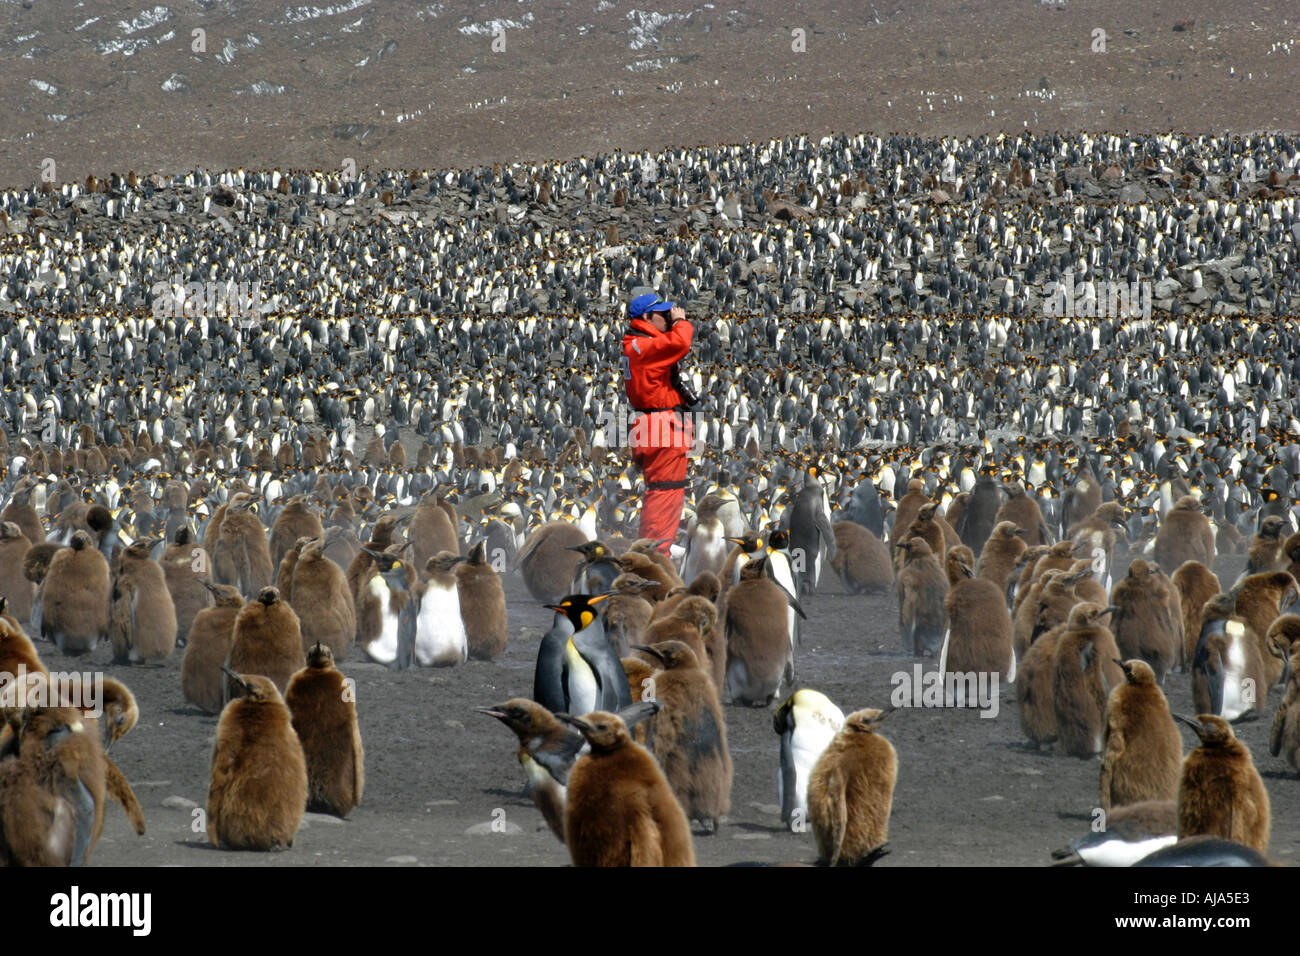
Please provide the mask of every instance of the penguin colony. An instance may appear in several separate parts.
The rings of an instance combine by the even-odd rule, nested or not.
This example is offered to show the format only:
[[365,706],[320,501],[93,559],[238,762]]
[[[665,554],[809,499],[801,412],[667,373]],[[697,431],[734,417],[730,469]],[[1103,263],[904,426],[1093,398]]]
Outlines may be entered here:
[[[782,822],[807,825],[826,864],[875,862],[884,852],[898,759],[879,727],[889,710],[843,711],[797,679],[799,656],[817,651],[807,614],[833,571],[850,593],[896,594],[902,654],[1012,680],[1028,743],[1101,761],[1102,807],[1173,799],[1176,813],[1135,828],[1143,841],[1212,835],[1268,851],[1267,795],[1228,720],[1274,713],[1272,755],[1296,765],[1294,666],[1285,613],[1297,596],[1300,336],[1296,312],[1299,154],[1289,137],[1026,135],[977,139],[841,136],[451,171],[366,171],[350,182],[324,172],[207,171],[0,190],[0,337],[5,345],[0,413],[0,567],[13,659],[111,652],[123,675],[183,651],[182,694],[221,720],[212,768],[209,837],[217,846],[289,847],[306,806],[344,815],[361,802],[363,771],[356,708],[302,702],[310,686],[340,685],[350,659],[401,668],[489,666],[509,645],[501,575],[514,575],[555,615],[538,648],[533,695],[483,710],[515,731],[532,797],[577,863],[693,862],[691,823],[715,833],[735,801],[725,723],[731,706],[775,706]],[[702,441],[671,563],[635,537],[639,484],[608,430],[623,403],[614,355],[626,291],[647,284],[703,318],[692,359]],[[12,859],[83,862],[103,806],[94,781],[73,787],[24,755],[79,740],[75,719],[10,716],[0,760],[0,826],[53,801],[69,801],[78,827]],[[263,302],[252,322],[208,301],[167,309],[158,283],[261,282]],[[273,796],[239,797],[241,740],[263,725],[287,776]],[[552,215],[569,204],[654,210],[672,227],[627,239]],[[1162,689],[1178,680],[1193,690],[1199,747],[1178,763]],[[1151,318],[1090,314],[1115,283],[1150,283],[1156,308]],[[1047,316],[1047,284],[1070,278],[1078,316]],[[349,220],[343,204],[383,195],[410,210]],[[1238,790],[1226,796],[1203,787],[1207,760],[1230,761]],[[603,830],[589,818],[622,795],[642,801]],[[1223,822],[1218,804],[1239,798],[1258,809]],[[207,198],[229,211],[220,224],[192,213]],[[1239,577],[1216,578],[1216,559],[1239,557]],[[457,212],[422,218],[417,200]],[[122,210],[149,207],[151,227]],[[609,852],[630,831],[629,853]]]

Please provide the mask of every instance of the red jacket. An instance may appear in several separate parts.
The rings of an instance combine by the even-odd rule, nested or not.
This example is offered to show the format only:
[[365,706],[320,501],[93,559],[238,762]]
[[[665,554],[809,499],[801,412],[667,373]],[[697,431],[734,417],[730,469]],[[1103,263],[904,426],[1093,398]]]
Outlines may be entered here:
[[660,333],[645,319],[633,319],[629,327],[647,334],[639,335],[628,331],[623,340],[625,390],[629,401],[634,409],[671,408],[682,404],[683,400],[671,383],[671,373],[674,365],[689,351],[693,337],[693,327],[688,320],[678,320],[667,333]]

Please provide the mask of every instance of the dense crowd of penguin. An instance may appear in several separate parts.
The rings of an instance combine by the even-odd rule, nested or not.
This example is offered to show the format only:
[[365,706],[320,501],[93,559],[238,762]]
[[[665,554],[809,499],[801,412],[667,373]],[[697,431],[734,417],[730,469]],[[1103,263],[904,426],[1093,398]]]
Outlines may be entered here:
[[[1300,771],[1300,617],[1288,612],[1300,593],[1300,328],[1297,324],[1300,158],[1290,137],[1028,135],[979,139],[843,136],[445,171],[135,173],[0,192],[0,453],[0,672],[43,676],[42,647],[77,656],[111,646],[115,677],[179,653],[185,700],[219,718],[207,811],[210,842],[227,849],[288,849],[306,809],[344,816],[363,801],[364,756],[346,664],[359,658],[402,669],[494,660],[510,640],[502,575],[516,574],[554,622],[539,644],[533,686],[482,710],[515,733],[524,786],[577,865],[693,865],[693,841],[724,827],[733,797],[727,707],[773,707],[782,818],[829,865],[868,865],[885,854],[897,767],[883,700],[848,713],[797,677],[808,606],[833,571],[851,593],[895,593],[901,650],[946,675],[997,675],[1013,692],[1027,744],[1100,761],[1098,802],[1111,824],[1055,854],[1057,863],[1131,864],[1158,850],[1182,862],[1260,864],[1270,846],[1269,796],[1233,721],[1272,717],[1271,754]],[[30,708],[0,700],[0,863],[85,863],[112,795],[142,833],[144,815],[107,749],[151,705],[110,677],[112,705],[98,721],[61,698]],[[617,361],[625,293],[643,285],[687,306],[697,332],[688,372],[700,396],[685,521],[668,557],[636,534],[640,485],[620,436],[627,412]],[[1153,315],[1088,314],[1098,283],[1151,283]],[[1048,286],[1069,274],[1082,293],[1077,316],[1047,315]],[[1198,716],[1171,714],[1162,687],[1189,681]],[[254,315],[227,307],[238,284],[261,284]],[[1215,558],[1240,555],[1241,577],[1220,581]],[[1178,720],[1197,738],[1185,756]]]

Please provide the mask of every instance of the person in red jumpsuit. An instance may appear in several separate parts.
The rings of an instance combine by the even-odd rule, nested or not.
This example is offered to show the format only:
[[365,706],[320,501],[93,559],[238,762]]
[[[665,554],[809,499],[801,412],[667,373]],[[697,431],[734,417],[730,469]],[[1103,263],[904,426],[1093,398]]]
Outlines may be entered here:
[[686,399],[673,384],[674,366],[689,352],[694,330],[683,309],[648,292],[632,298],[628,308],[630,324],[623,340],[625,389],[630,404],[638,414],[628,433],[634,462],[642,471],[646,487],[639,536],[659,541],[659,550],[667,555],[677,534],[684,504],[688,463],[687,454],[694,440],[692,423],[687,415]]

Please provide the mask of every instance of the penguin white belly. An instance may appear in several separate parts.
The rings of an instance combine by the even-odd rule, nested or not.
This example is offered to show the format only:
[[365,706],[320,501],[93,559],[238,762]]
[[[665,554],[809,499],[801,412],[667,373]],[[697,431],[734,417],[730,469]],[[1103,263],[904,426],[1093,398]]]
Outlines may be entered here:
[[808,809],[807,800],[808,783],[815,765],[837,732],[828,724],[823,724],[820,720],[813,718],[806,721],[813,726],[798,725],[792,735],[791,748],[796,773],[795,782],[795,809],[802,810],[806,819]]
[[1078,854],[1087,866],[1108,867],[1129,867],[1153,852],[1177,842],[1177,836],[1172,834],[1130,842],[1115,838],[1091,847],[1080,848]]
[[940,653],[938,671],[940,680],[944,680],[946,673],[947,659],[949,650],[951,631],[951,627],[945,629],[944,637]]
[[468,654],[466,633],[460,611],[458,591],[455,586],[448,588],[439,587],[431,582],[424,591],[416,623],[415,656],[420,666],[448,666],[466,662]]
[[568,706],[570,714],[577,716],[584,715],[596,710],[600,697],[599,686],[594,672],[578,651],[571,638],[565,648],[566,664],[566,684],[569,700]]
[[377,662],[386,665],[391,664],[397,659],[399,614],[390,609],[390,590],[382,577],[375,575],[368,584],[371,593],[379,599],[381,610],[381,631],[379,636],[368,644],[365,649],[368,656]]
[[1241,642],[1244,637],[1244,631],[1240,634],[1234,634],[1227,650],[1223,679],[1222,717],[1231,722],[1253,708],[1253,694],[1245,694],[1242,685],[1246,662]]

